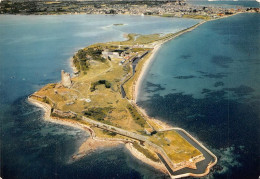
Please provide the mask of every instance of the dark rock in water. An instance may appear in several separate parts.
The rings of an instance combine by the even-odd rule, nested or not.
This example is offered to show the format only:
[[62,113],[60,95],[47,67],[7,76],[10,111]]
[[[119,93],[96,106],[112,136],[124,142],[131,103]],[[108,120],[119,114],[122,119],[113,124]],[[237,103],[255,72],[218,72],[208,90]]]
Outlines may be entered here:
[[184,59],[188,59],[191,58],[191,55],[181,55],[180,58]]
[[190,76],[177,76],[173,78],[180,79],[188,79],[196,77],[192,75],[188,75]]
[[223,90],[216,90],[218,91],[214,91],[207,93],[206,97],[209,98],[213,99],[214,100],[224,99],[225,97],[226,92]]
[[218,165],[216,165],[210,170],[215,171],[219,171],[223,170],[223,167],[222,166],[217,164]]
[[202,94],[211,92],[211,90],[207,89],[204,88],[201,93],[202,93]]
[[146,87],[145,89],[147,93],[153,92],[157,92],[163,90],[164,90],[166,89],[159,84],[155,84],[150,82],[147,82]]
[[225,88],[223,89],[229,91],[233,92],[238,96],[243,96],[248,95],[255,91],[254,89],[250,87],[245,85],[242,85],[236,88]]
[[229,67],[228,63],[229,64],[233,62],[233,60],[231,57],[225,56],[213,56],[211,60],[211,62],[223,68],[227,68]]
[[227,77],[228,73],[214,73],[216,74],[212,73],[209,73],[201,71],[196,71],[201,74],[202,74],[203,77],[212,78],[217,79],[221,79],[225,77]]
[[217,81],[214,85],[214,87],[224,86],[224,83],[219,81],[218,83]]

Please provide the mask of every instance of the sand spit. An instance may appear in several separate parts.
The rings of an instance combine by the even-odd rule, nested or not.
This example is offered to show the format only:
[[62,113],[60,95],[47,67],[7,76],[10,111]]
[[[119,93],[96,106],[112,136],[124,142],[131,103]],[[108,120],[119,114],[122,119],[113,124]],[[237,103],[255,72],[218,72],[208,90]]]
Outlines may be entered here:
[[110,141],[94,139],[90,137],[84,142],[82,144],[78,150],[78,152],[72,156],[73,161],[74,160],[78,160],[85,156],[86,155],[97,150],[102,149],[109,147],[113,147],[118,146],[118,145],[123,143],[124,142],[116,141]]

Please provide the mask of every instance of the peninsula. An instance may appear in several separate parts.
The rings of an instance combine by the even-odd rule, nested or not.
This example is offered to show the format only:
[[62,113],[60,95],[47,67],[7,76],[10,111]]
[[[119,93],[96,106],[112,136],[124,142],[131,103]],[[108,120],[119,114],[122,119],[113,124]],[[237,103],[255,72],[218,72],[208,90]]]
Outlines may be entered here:
[[[33,94],[29,96],[28,100],[33,103],[41,107],[45,110],[45,119],[62,124],[80,128],[88,132],[91,136],[87,141],[83,143],[78,152],[71,159],[76,160],[88,153],[101,147],[112,146],[123,143],[135,157],[152,166],[168,174],[173,178],[177,178],[187,176],[203,176],[209,173],[211,167],[217,163],[217,157],[184,130],[179,128],[174,128],[160,121],[151,118],[146,114],[144,110],[137,106],[136,99],[139,85],[144,72],[156,52],[163,43],[195,28],[205,22],[205,20],[191,27],[176,33],[144,35],[132,34],[127,35],[128,40],[117,42],[98,43],[79,50],[71,59],[71,63],[74,70],[74,76],[72,77],[67,73],[61,70],[61,81],[57,83],[48,84]],[[175,175],[174,172],[184,168],[197,169],[196,163],[205,160],[205,151],[212,158],[203,172],[199,174],[191,173],[186,173]]]

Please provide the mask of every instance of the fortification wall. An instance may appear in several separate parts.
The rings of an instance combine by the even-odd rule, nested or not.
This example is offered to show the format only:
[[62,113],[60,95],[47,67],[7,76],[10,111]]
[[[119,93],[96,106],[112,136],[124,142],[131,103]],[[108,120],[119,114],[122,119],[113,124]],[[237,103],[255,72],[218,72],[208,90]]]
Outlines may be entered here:
[[65,118],[76,118],[77,116],[77,114],[71,111],[65,112],[64,112],[60,110],[54,109],[52,113],[53,117],[54,116]]

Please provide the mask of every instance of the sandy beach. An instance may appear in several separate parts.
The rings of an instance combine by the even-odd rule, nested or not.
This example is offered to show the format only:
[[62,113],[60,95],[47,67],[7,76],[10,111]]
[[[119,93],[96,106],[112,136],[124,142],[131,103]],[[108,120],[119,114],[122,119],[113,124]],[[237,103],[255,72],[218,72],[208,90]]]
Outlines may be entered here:
[[142,69],[140,74],[136,82],[134,82],[133,93],[134,100],[135,104],[138,96],[138,91],[140,87],[140,85],[142,81],[145,74],[149,68],[149,67],[151,63],[154,58],[155,54],[156,55],[162,44],[161,43],[157,43],[159,44],[156,44],[154,48],[151,53],[150,57],[146,60],[141,69]]

